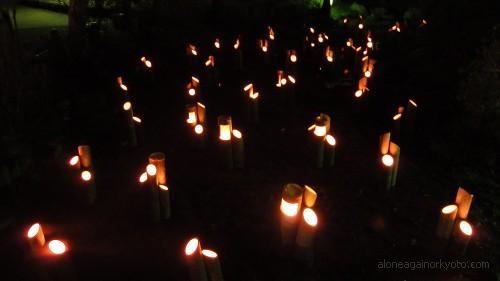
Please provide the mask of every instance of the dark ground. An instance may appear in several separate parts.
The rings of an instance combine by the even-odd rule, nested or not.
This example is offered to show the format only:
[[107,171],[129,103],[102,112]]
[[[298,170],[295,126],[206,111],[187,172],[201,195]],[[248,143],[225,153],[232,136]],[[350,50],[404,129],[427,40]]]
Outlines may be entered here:
[[[184,120],[186,99],[183,89],[193,72],[187,65],[184,43],[193,42],[200,48],[201,62],[207,57],[212,39],[219,36],[227,52],[236,33],[228,26],[218,35],[209,27],[190,32],[194,37],[174,36],[180,30],[170,30],[132,39],[126,34],[115,33],[99,41],[90,54],[91,59],[72,63],[80,66],[62,74],[48,100],[70,102],[70,120],[63,121],[61,110],[53,112],[53,124],[46,126],[58,135],[39,135],[41,140],[31,147],[33,158],[29,172],[15,182],[14,203],[8,205],[15,220],[1,235],[2,263],[8,280],[37,280],[30,266],[30,253],[24,245],[24,228],[34,221],[41,222],[48,238],[62,238],[69,241],[73,261],[79,280],[188,280],[188,272],[182,258],[184,245],[192,236],[199,236],[204,247],[214,249],[219,253],[226,280],[496,280],[491,256],[495,249],[488,244],[495,234],[486,226],[475,225],[473,212],[471,220],[478,230],[467,252],[467,260],[491,262],[489,270],[419,271],[377,269],[378,262],[384,260],[434,260],[443,257],[435,252],[434,232],[441,206],[452,203],[458,184],[446,176],[447,167],[432,154],[429,127],[437,126],[433,95],[406,88],[396,81],[406,77],[413,69],[406,64],[405,50],[410,43],[430,45],[424,30],[409,31],[394,38],[385,33],[385,29],[375,30],[374,39],[380,43],[373,81],[368,95],[361,105],[353,98],[353,86],[325,88],[325,78],[313,64],[315,57],[301,53],[295,109],[288,110],[273,86],[277,66],[282,64],[285,46],[298,48],[300,26],[275,26],[278,40],[270,65],[264,65],[255,54],[254,41],[265,30],[263,26],[247,27],[242,34],[246,67],[243,72],[231,71],[229,63],[220,67],[222,87],[203,86],[203,99],[207,107],[209,132],[206,149],[200,151],[193,144]],[[318,191],[317,212],[320,219],[315,243],[314,266],[310,269],[286,256],[280,245],[279,208],[281,189],[288,182],[311,185]],[[409,97],[419,102],[416,136],[411,147],[403,145],[398,186],[392,193],[386,193],[377,153],[378,135],[389,129],[391,117]],[[149,224],[144,204],[144,189],[136,182],[151,152],[164,151],[172,203],[172,220],[160,225]],[[216,145],[216,117],[221,114],[232,114],[234,126],[244,132],[246,148],[246,166],[245,170],[226,172],[219,169]],[[334,169],[312,169],[306,129],[320,112],[331,114],[333,132],[337,140],[337,160]],[[82,141],[91,144],[96,167],[97,201],[95,207],[86,207],[79,199],[78,175],[65,164]],[[136,114],[143,119],[141,147],[133,149],[126,146],[126,129],[122,114],[120,93],[114,83],[117,75],[123,76],[132,96]],[[249,81],[253,82],[261,94],[261,121],[257,126],[246,123],[242,88]],[[343,45],[347,36],[340,27],[328,27],[334,46]],[[142,68],[138,59],[143,55],[149,56],[154,66],[151,73]],[[229,61],[229,55],[225,53],[216,57]]]

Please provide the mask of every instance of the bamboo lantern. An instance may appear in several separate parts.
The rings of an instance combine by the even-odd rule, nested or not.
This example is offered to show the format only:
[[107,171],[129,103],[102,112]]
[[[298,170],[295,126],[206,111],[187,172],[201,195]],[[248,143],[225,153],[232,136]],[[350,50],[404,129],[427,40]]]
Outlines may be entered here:
[[191,81],[187,84],[186,89],[188,96],[193,97],[200,93],[200,80],[196,77],[192,76],[191,79]]
[[442,208],[441,213],[436,231],[436,234],[438,238],[445,239],[447,240],[450,236],[453,230],[453,228],[455,224],[455,220],[457,213],[457,209],[458,211],[457,205],[452,204],[454,205],[449,205]]
[[194,45],[188,44],[187,49],[187,54],[191,56],[197,56],[198,54],[196,47]]
[[123,83],[123,79],[120,75],[118,78],[117,76],[117,83],[121,90],[126,93],[128,91],[128,87]]
[[314,161],[317,168],[322,168],[324,163],[325,145],[325,141],[326,136],[330,130],[330,117],[327,115],[322,113],[315,118],[315,123],[307,129],[313,132],[313,140],[316,152]]
[[237,56],[237,65],[240,70],[243,69],[243,56],[241,48],[240,38],[239,35],[236,39],[234,45],[233,43],[233,48],[236,52]]
[[244,168],[244,142],[242,133],[238,130],[234,129],[232,131],[232,136],[234,137],[232,143],[233,146],[234,166],[239,169]]
[[223,161],[222,159],[223,166],[227,169],[232,169],[233,165],[232,144],[231,145],[232,127],[232,121],[231,116],[223,116],[218,116],[219,134],[219,143]]
[[257,123],[259,119],[259,101],[258,96],[259,98],[259,93],[255,91],[254,92],[254,87],[252,83],[249,83],[243,88],[244,92],[248,93],[249,101],[249,118],[253,123]]
[[333,49],[329,46],[327,46],[327,48],[325,50],[325,57],[327,61],[327,62],[332,63],[334,60],[334,53]]
[[392,130],[391,135],[392,141],[399,143],[400,143],[401,131],[401,126],[402,112],[400,112],[393,116],[392,121]]
[[221,43],[219,39],[220,38],[216,38],[214,42],[214,46],[216,49],[220,49],[221,47]]
[[295,75],[297,74],[297,69],[298,55],[296,50],[294,49],[292,49],[287,51],[286,67],[286,71]]
[[[95,181],[93,177],[93,166],[92,161],[91,150],[89,145],[79,145],[78,148],[78,159],[79,165],[81,172],[80,174],[81,178],[85,184],[86,188],[87,201],[90,205],[94,204],[96,197],[96,190]],[[75,162],[75,156],[70,161],[70,165]]]
[[368,56],[364,56],[362,59],[362,69],[363,73],[366,78],[371,78],[373,74],[373,69],[376,62],[374,59],[370,59]]
[[133,110],[132,105],[130,101],[126,101],[123,105],[123,109],[126,113],[128,126],[129,130],[129,140],[132,147],[133,147],[137,146],[138,140],[137,142],[136,125],[135,126],[136,121],[133,115]]
[[318,43],[322,44],[323,43],[327,40],[328,40],[328,35],[325,33],[321,33],[319,34],[318,35]]
[[141,57],[140,61],[142,62],[147,69],[151,69],[152,67],[152,62],[145,57],[143,57],[145,56]]
[[185,255],[189,270],[191,281],[208,281],[206,269],[203,260],[201,246],[199,241],[197,238],[193,238],[186,244],[185,251]]
[[60,240],[52,240],[47,243],[47,255],[45,255],[46,260],[50,263],[51,271],[51,280],[62,280],[66,281],[76,280],[75,276],[70,259],[69,254],[69,248],[67,242]]
[[217,253],[211,250],[205,249],[203,249],[202,252],[203,258],[205,262],[209,276],[211,281],[224,281],[222,272],[219,258]]
[[186,120],[186,121],[189,125],[194,127],[198,123],[197,112],[196,104],[190,104],[186,106],[187,114],[188,112],[188,117]]
[[382,155],[381,161],[387,171],[387,182],[386,186],[388,190],[395,187],[396,183],[399,165],[400,151],[400,146],[392,142],[389,142],[388,153]]
[[465,220],[460,220],[458,224],[454,233],[455,234],[454,245],[453,244],[454,249],[451,249],[459,256],[464,256],[466,252],[469,242],[471,239],[474,231],[470,223]]
[[268,36],[270,40],[275,40],[275,34],[271,26],[269,26],[267,27],[268,31]]
[[366,92],[370,90],[367,88],[367,84],[368,80],[364,75],[363,77],[359,79],[358,84],[358,90],[356,91],[354,95],[357,98],[359,98]]
[[209,55],[205,63],[205,66],[209,68],[215,68],[215,57],[213,55]]
[[268,64],[269,62],[270,57],[269,54],[269,41],[266,39],[260,39],[258,45],[259,43],[259,48],[261,49],[264,61],[264,63]]
[[297,63],[298,60],[297,51],[293,49],[288,51],[287,52],[287,57],[289,62],[293,64]]
[[302,219],[299,224],[296,241],[297,245],[302,248],[311,248],[313,243],[314,237],[316,231],[318,220],[317,216],[313,209],[309,208],[304,208],[302,215]]
[[287,82],[287,80],[285,76],[284,71],[280,70],[278,70],[277,73],[277,80],[276,87],[280,88],[281,87],[285,86]]
[[42,248],[45,244],[45,238],[44,233],[42,227],[39,223],[35,223],[29,228],[27,233],[27,237],[29,240],[32,250],[37,250]]
[[457,204],[458,210],[458,218],[463,220],[467,219],[470,208],[474,195],[470,193],[463,188],[459,187],[455,201],[456,206]]
[[154,166],[156,171],[155,173],[151,173],[150,175],[155,177],[152,184],[150,192],[151,205],[151,216],[153,221],[166,220],[170,218],[170,201],[169,190],[167,186],[165,163],[165,154],[160,152],[154,152],[149,157],[149,164]]
[[284,186],[282,194],[282,198],[280,207],[281,213],[281,227],[282,241],[283,245],[288,245],[292,243],[295,239],[296,230],[298,221],[298,214],[301,208],[302,199],[304,191],[302,187],[298,185],[293,183],[289,183]]
[[400,23],[398,22],[396,22],[392,27],[387,30],[390,32],[399,32],[397,33],[401,32]]
[[89,145],[79,145],[78,148],[78,152],[81,168],[87,170],[92,170],[93,166],[92,163],[91,150]]
[[316,203],[317,195],[316,191],[315,191],[310,187],[307,185],[305,185],[304,190],[303,198],[303,202],[305,207],[310,208],[314,207],[315,203]]
[[417,104],[414,100],[410,99],[409,98],[408,103],[406,109],[406,122],[408,139],[410,142],[413,138],[415,122],[416,115],[417,109]]
[[326,165],[330,168],[334,166],[335,162],[335,154],[336,140],[333,135],[327,134],[325,138],[325,140],[327,145],[326,152],[328,157],[326,160],[328,164]]

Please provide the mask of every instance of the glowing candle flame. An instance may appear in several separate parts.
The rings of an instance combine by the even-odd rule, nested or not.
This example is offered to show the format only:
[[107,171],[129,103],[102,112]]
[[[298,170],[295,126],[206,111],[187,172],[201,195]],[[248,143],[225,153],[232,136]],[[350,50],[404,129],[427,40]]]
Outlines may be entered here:
[[327,135],[326,138],[327,143],[332,146],[335,146],[336,144],[336,139],[331,135]]
[[215,39],[214,45],[218,50],[220,47],[220,43],[219,39]]
[[317,226],[318,220],[316,213],[313,210],[309,208],[305,208],[303,212],[303,217],[305,222],[309,225],[313,227]]
[[400,113],[396,114],[393,118],[394,121],[395,119],[395,121],[401,118],[402,114]]
[[286,85],[287,81],[287,79],[286,78],[282,78],[280,81],[281,85]]
[[194,128],[195,133],[199,135],[203,133],[204,129],[202,125],[201,124],[197,124]]
[[152,66],[152,62],[148,60],[147,59],[144,63],[146,67],[151,68]]
[[72,166],[74,166],[78,164],[79,162],[79,157],[80,156],[76,155],[72,157],[71,157],[69,161],[69,165]]
[[351,47],[353,43],[352,44],[352,40],[348,40],[347,42],[346,40],[346,45],[349,47]]
[[146,182],[148,178],[148,176],[147,172],[145,172],[141,174],[139,178],[139,182],[142,183]]
[[315,33],[315,29],[312,27],[309,28],[310,33]]
[[448,214],[453,213],[456,209],[457,211],[457,206],[455,205],[449,205],[442,208],[442,213],[444,214]]
[[346,18],[345,19],[344,17],[343,22],[345,25],[348,21],[348,19]]
[[473,232],[472,226],[466,221],[461,221],[459,225],[460,231],[467,236],[471,236]]
[[293,54],[290,56],[290,61],[294,63],[297,61],[297,56]]
[[367,43],[367,47],[371,49],[372,47],[373,49],[373,42],[372,41],[368,41]]
[[157,172],[157,169],[155,165],[153,164],[148,164],[146,168],[146,173],[150,176],[155,176]]
[[394,163],[394,159],[391,155],[387,154],[386,154],[382,156],[382,162],[385,166],[389,167],[393,165]]
[[356,50],[356,52],[358,52],[363,48],[360,47],[358,47],[354,50]]
[[193,81],[197,83],[199,83],[200,82],[198,78],[193,76],[191,77],[192,81]]
[[128,101],[123,104],[123,109],[126,111],[130,110],[132,106],[131,104],[132,103]]
[[189,124],[196,124],[197,121],[196,112],[192,111],[190,112],[188,112],[188,119],[185,121]]
[[299,207],[299,204],[297,203],[290,203],[282,199],[280,207],[281,212],[285,215],[289,217],[293,217],[297,215]]
[[327,61],[332,62],[333,62],[333,57],[329,56],[327,56]]
[[160,184],[159,187],[161,190],[168,191],[169,189],[167,186],[163,185]]
[[289,75],[287,76],[289,81],[293,84],[297,83],[296,82],[295,78],[293,76]]
[[121,84],[120,87],[123,91],[128,91],[128,87],[124,84]]
[[358,27],[361,31],[364,27],[364,26],[361,22],[359,25],[358,23]]
[[253,84],[251,83],[249,84],[244,87],[244,91],[247,91],[253,87]]
[[236,51],[239,47],[240,43],[239,39],[236,39],[236,41],[233,46],[233,47]]
[[321,137],[325,136],[327,132],[326,131],[326,126],[323,126],[315,125],[314,130],[314,135]]
[[195,253],[199,246],[199,240],[196,238],[192,238],[187,244],[185,248],[185,254],[189,256]]
[[81,174],[81,178],[85,181],[90,181],[92,179],[92,175],[90,171],[84,170],[86,171],[82,171]]
[[273,30],[272,27],[269,26],[268,28],[269,36],[270,40],[274,40],[275,39],[275,35]]
[[212,258],[217,258],[217,256],[218,256],[216,252],[212,251],[213,250],[204,249],[203,251],[202,249],[202,253],[205,257]]
[[313,42],[311,42],[310,46],[313,47],[315,47],[315,43]]
[[411,105],[412,104],[414,107],[417,107],[416,101],[415,103],[414,101],[410,99],[409,101]]
[[361,90],[357,90],[354,95],[356,95],[354,96],[358,98],[362,96],[363,92]]
[[364,73],[365,77],[370,78],[372,73],[369,71],[365,71]]
[[31,238],[35,237],[38,233],[40,231],[41,227],[39,223],[34,223],[29,229],[27,233],[27,237],[31,239]]
[[255,93],[250,93],[249,96],[250,98],[255,100],[256,99],[258,98],[259,94],[258,92],[253,92]]
[[194,96],[196,94],[196,90],[194,88],[190,88],[188,91],[188,93],[190,96]]
[[60,255],[66,252],[67,248],[65,244],[62,241],[58,240],[53,240],[48,243],[48,247],[49,249],[53,254]]
[[135,122],[140,123],[143,121],[138,117],[134,116],[132,117]]
[[262,50],[263,52],[267,52],[268,50],[267,46],[262,46]]
[[323,43],[324,40],[322,35],[320,34],[318,37],[318,41],[319,43]]
[[242,134],[239,130],[233,129],[232,132],[232,134],[235,138],[240,139],[242,138]]

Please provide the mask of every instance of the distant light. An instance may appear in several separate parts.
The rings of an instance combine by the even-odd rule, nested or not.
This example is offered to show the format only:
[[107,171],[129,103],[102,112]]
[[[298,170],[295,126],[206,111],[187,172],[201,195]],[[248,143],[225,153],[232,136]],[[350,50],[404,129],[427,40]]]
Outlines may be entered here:
[[188,91],[188,93],[190,96],[194,96],[196,94],[196,90],[194,88],[190,88]]
[[355,93],[355,97],[359,98],[360,97],[362,96],[363,92],[361,90],[357,90]]
[[232,132],[232,134],[235,138],[240,139],[242,138],[242,134],[239,130],[233,129]]
[[297,60],[297,56],[293,54],[290,56],[290,61],[295,63]]
[[455,205],[449,205],[442,208],[442,213],[445,214],[449,214],[455,211],[456,209],[457,211],[457,206]]
[[132,117],[135,122],[140,123],[143,121],[138,117],[134,116]]
[[336,139],[331,135],[327,135],[326,138],[327,143],[332,146],[335,146],[336,144]]
[[204,129],[202,125],[201,124],[197,124],[194,128],[195,133],[199,135],[203,133]]
[[123,109],[126,111],[130,110],[132,106],[131,104],[132,103],[128,101],[123,104]]
[[358,23],[358,27],[361,31],[364,27],[364,26],[361,22],[359,25]]
[[148,176],[147,172],[145,172],[141,174],[139,178],[139,182],[142,183],[146,182],[148,178]]
[[167,186],[163,185],[160,184],[159,187],[162,191],[163,190],[168,191],[169,189]]
[[370,71],[365,71],[364,73],[365,77],[370,78],[372,74]]

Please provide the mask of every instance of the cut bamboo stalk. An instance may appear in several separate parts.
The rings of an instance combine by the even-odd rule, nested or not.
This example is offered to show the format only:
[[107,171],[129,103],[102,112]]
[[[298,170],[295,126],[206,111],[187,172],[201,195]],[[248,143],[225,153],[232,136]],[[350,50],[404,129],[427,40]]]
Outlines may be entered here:
[[402,113],[399,113],[393,116],[392,126],[391,141],[393,141],[399,143],[400,143],[401,131],[401,121]]
[[316,168],[323,168],[324,164],[325,146],[325,138],[329,131],[330,127],[330,118],[328,115],[321,113],[315,120],[313,135],[314,134],[313,142],[314,140],[315,154],[314,160]]
[[234,129],[232,131],[233,138],[234,136],[232,143],[233,147],[234,163],[234,167],[238,169],[240,169],[244,168],[244,141],[242,133],[238,130]]
[[437,227],[436,232],[437,237],[442,239],[446,239],[447,240],[450,236],[453,230],[455,224],[455,220],[457,213],[457,209],[458,211],[457,205],[449,205],[442,208],[441,213]]
[[455,203],[456,204],[458,208],[458,213],[457,211],[458,218],[462,219],[463,220],[467,219],[470,208],[474,195],[468,192],[468,191],[461,187],[459,187],[456,198]]
[[209,277],[210,277],[210,281],[224,281],[219,258],[217,253],[211,250],[205,249],[201,251],[206,265]]
[[303,197],[303,200],[305,207],[310,208],[314,207],[315,203],[316,203],[317,195],[316,191],[315,191],[310,187],[307,185],[305,185]]
[[394,187],[396,186],[397,176],[398,178],[398,173],[400,158],[400,146],[392,142],[390,144],[389,150],[394,159],[394,164],[392,172],[391,181],[391,186]]
[[123,105],[123,108],[125,112],[128,126],[129,143],[131,147],[136,147],[138,143],[135,122],[133,114],[133,110],[132,105],[130,101],[126,101]]
[[96,197],[96,188],[94,176],[90,170],[82,170],[81,175],[81,179],[83,180],[86,191],[85,190],[87,201],[88,205],[92,205],[95,203]]
[[92,162],[91,150],[89,145],[79,145],[78,147],[78,151],[80,164],[82,169],[88,170],[92,170],[93,167]]
[[222,158],[222,165],[225,169],[230,170],[233,168],[233,163],[232,146],[231,142],[232,128],[232,121],[230,116],[218,116],[219,134],[219,141],[220,151]]
[[[167,186],[166,176],[165,161],[165,154],[160,152],[156,152],[149,155],[149,163],[155,167],[155,172],[147,173],[154,177],[149,188],[149,204],[151,220],[154,222],[158,222],[162,219],[169,219],[164,216],[168,213],[161,209],[160,204],[160,185]],[[166,206],[169,207],[169,205]]]
[[306,248],[310,248],[312,247],[318,221],[317,216],[313,209],[309,208],[305,208],[302,213],[302,218],[299,224],[297,235],[296,242],[299,247]]
[[202,255],[201,246],[197,238],[192,238],[187,244],[185,248],[185,254],[190,273],[191,281],[208,281],[206,269],[204,264]]
[[282,194],[282,198],[280,207],[281,213],[281,227],[282,241],[283,245],[290,245],[295,239],[298,221],[298,214],[300,210],[302,201],[303,193],[304,192],[302,187],[298,185],[293,183],[289,183],[284,186]]
[[48,254],[44,255],[48,261],[50,279],[56,281],[69,281],[76,280],[75,272],[74,272],[72,263],[68,254],[69,249],[67,243],[60,240],[51,240],[48,244]]
[[327,160],[326,158],[327,167],[333,167],[335,163],[335,156],[336,140],[333,136],[328,134],[325,139],[327,144]]
[[455,235],[452,251],[456,254],[461,257],[464,256],[467,250],[468,245],[472,237],[474,231],[470,223],[464,220],[460,220],[457,224],[457,226],[454,233]]
[[44,233],[42,227],[39,223],[34,223],[29,229],[27,233],[27,237],[29,240],[32,250],[38,250],[42,248],[45,244],[45,238]]
[[386,183],[386,187],[389,191],[391,189],[392,183],[393,170],[394,162],[394,158],[392,155],[388,154],[384,154],[382,157],[382,163],[384,166],[384,170],[386,171],[387,175]]
[[415,121],[417,110],[417,104],[414,100],[410,99],[408,101],[407,108],[407,112],[405,116],[406,118],[406,122],[407,132],[408,142],[411,143],[414,135]]
[[171,215],[170,198],[170,192],[169,188],[165,185],[159,185],[160,208],[161,219],[166,220],[170,219]]

